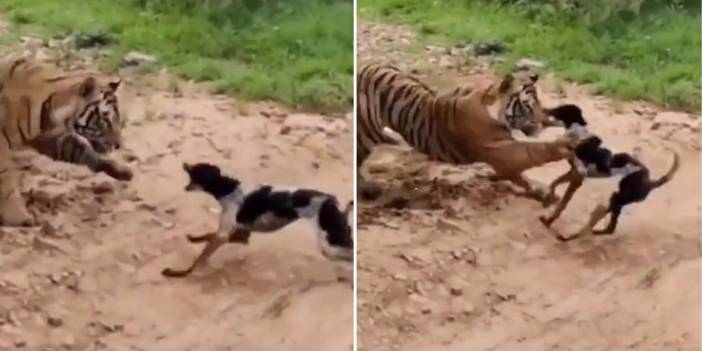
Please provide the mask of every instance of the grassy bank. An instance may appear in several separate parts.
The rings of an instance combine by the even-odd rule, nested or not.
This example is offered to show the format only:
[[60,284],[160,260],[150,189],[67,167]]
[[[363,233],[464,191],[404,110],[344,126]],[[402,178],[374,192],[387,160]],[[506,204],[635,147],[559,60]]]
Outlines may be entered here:
[[[611,8],[606,4],[621,4],[626,2],[595,0],[570,8],[560,8],[554,4],[574,3],[578,1],[534,0],[467,1],[381,0],[358,0],[362,18],[403,23],[414,25],[427,41],[457,44],[497,41],[508,47],[507,64],[519,58],[530,57],[545,63],[562,78],[582,83],[592,83],[600,93],[626,99],[646,99],[668,107],[697,111],[700,107],[700,19],[698,2],[645,0],[630,2],[644,4],[639,8]],[[658,3],[677,3],[675,7]]]
[[252,99],[269,98],[307,108],[336,110],[350,108],[352,100],[353,58],[353,9],[351,0],[290,0],[286,1],[208,0],[0,0],[0,11],[17,26],[20,32],[46,35],[107,32],[114,40],[112,61],[117,63],[124,53],[135,50],[155,56],[175,72],[191,79],[214,81],[220,91]]

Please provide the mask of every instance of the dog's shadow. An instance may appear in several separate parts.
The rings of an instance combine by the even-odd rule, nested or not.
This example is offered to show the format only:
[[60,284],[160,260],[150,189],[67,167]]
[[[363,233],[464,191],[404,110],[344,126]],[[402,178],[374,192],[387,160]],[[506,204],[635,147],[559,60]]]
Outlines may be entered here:
[[568,234],[571,228],[557,228],[552,227],[544,229],[555,243],[554,249],[579,261],[585,268],[594,268],[624,264],[636,264],[645,261],[641,256],[632,251],[632,247],[629,241],[624,237],[619,235],[607,236],[597,236],[590,234],[579,237],[570,241],[563,242],[556,237],[559,235]]
[[202,291],[209,293],[224,290],[230,291],[235,290],[253,298],[268,293],[285,289],[308,289],[312,287],[339,283],[333,274],[327,275],[323,266],[327,261],[302,254],[294,263],[286,262],[281,258],[274,255],[263,255],[260,251],[255,254],[241,252],[216,261],[216,263],[208,263],[199,267],[190,275],[181,279],[187,280],[191,284],[199,285]]

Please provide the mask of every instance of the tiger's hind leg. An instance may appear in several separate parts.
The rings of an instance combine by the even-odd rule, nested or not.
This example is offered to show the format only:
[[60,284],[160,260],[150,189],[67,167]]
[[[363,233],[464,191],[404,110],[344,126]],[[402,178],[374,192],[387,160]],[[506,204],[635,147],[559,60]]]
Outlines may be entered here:
[[24,200],[21,195],[17,180],[18,174],[12,169],[14,165],[11,160],[10,150],[6,143],[2,142],[0,146],[0,225],[9,226],[32,226],[35,222],[33,217],[28,211]]
[[128,167],[95,151],[91,144],[83,137],[78,134],[60,131],[56,131],[47,133],[41,135],[30,143],[36,151],[55,160],[86,166],[93,171],[98,173],[103,172],[111,177],[119,180],[128,181],[133,178],[133,173]]

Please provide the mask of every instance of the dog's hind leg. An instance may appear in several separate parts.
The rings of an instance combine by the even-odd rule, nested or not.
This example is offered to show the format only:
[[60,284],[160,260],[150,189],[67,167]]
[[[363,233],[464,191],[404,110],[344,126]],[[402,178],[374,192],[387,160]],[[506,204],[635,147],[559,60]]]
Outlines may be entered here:
[[621,214],[622,207],[618,206],[611,209],[610,220],[608,224],[604,229],[600,230],[592,230],[593,235],[607,235],[614,234],[618,221],[618,219]]
[[317,234],[320,250],[323,256],[328,259],[333,266],[338,282],[349,282],[353,287],[353,244],[349,247],[336,245],[330,242],[328,238],[328,234],[323,230],[319,229]]
[[603,205],[598,205],[591,214],[587,224],[579,231],[573,235],[567,236],[559,235],[558,239],[562,241],[569,241],[592,232],[592,230],[596,224],[606,216],[610,211],[610,207]]
[[250,230],[240,229],[242,228],[238,228],[228,235],[228,242],[231,243],[248,244],[251,232]]
[[571,200],[575,193],[581,186],[583,182],[584,178],[580,174],[576,172],[569,172],[569,177],[570,183],[563,197],[558,204],[550,216],[540,216],[539,219],[544,225],[548,227],[557,219],[558,219]]

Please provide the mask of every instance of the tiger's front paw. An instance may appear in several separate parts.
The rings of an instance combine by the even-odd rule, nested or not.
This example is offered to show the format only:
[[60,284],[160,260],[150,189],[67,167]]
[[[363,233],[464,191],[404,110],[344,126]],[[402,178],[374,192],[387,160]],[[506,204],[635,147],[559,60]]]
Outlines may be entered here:
[[114,161],[109,161],[103,169],[106,174],[115,179],[123,181],[131,181],[133,178],[133,173],[130,168],[124,165],[118,163]]

